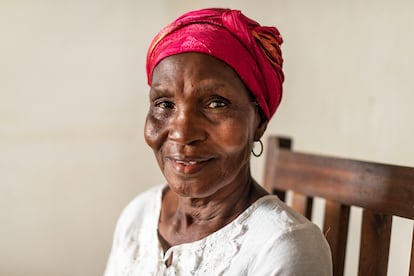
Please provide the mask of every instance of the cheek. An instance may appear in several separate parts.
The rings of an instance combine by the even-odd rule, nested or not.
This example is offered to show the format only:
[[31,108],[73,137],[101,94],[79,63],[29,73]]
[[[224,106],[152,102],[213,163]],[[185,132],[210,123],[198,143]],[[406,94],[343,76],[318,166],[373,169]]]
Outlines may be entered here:
[[240,154],[250,156],[251,145],[253,141],[252,133],[249,128],[246,127],[246,124],[230,124],[223,128],[218,132],[219,136],[218,140],[219,140],[222,147],[229,155],[234,154]]
[[147,144],[155,151],[159,148],[162,142],[163,132],[163,124],[159,121],[155,119],[149,114],[148,113],[146,120],[144,128],[144,137]]
[[221,142],[222,149],[228,156],[232,155],[232,158],[238,159],[239,164],[250,160],[251,152],[255,135],[257,130],[258,124],[258,115],[252,110],[245,110],[242,115],[231,119],[225,123],[221,129],[216,133],[221,137],[216,140],[222,141]]

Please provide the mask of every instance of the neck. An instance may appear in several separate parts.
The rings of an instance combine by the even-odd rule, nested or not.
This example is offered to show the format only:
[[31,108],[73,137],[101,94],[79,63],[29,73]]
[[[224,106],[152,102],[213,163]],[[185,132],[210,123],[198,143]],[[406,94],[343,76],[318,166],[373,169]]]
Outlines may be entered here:
[[176,210],[175,214],[177,218],[181,218],[188,227],[192,224],[207,224],[217,222],[217,223],[221,222],[226,224],[229,219],[231,221],[246,209],[253,201],[252,196],[255,196],[255,181],[250,177],[248,177],[245,183],[238,186],[234,189],[226,191],[221,191],[212,196],[205,198],[188,198],[178,197]]
[[186,198],[180,197],[168,189],[165,191],[163,201],[158,230],[161,243],[165,251],[171,246],[189,242],[193,242],[201,239],[217,231],[232,221],[254,202],[254,201],[268,193],[256,183],[249,174],[244,183],[237,185],[232,185],[236,187],[234,190],[222,191],[211,197],[202,199]]

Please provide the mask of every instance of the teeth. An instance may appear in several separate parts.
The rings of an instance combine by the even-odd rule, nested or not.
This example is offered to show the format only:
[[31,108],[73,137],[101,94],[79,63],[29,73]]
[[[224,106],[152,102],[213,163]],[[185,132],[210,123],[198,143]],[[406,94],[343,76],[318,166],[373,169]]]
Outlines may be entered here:
[[186,161],[176,160],[177,163],[185,165],[192,165],[197,164],[197,161]]

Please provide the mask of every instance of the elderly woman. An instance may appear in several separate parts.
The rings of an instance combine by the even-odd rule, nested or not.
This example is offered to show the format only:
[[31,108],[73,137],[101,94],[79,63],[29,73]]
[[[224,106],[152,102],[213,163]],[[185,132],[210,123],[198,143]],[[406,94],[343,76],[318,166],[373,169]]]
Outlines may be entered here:
[[150,87],[150,104],[145,127],[145,140],[152,149],[167,183],[153,188],[136,197],[124,210],[117,224],[112,251],[104,275],[327,275],[331,275],[331,260],[329,248],[318,227],[288,207],[275,196],[267,193],[251,176],[249,161],[254,144],[262,137],[268,122],[276,110],[281,100],[283,78],[280,45],[282,41],[276,28],[261,26],[238,11],[226,9],[206,9],[186,13],[166,27],[154,38],[147,55],[147,74]]

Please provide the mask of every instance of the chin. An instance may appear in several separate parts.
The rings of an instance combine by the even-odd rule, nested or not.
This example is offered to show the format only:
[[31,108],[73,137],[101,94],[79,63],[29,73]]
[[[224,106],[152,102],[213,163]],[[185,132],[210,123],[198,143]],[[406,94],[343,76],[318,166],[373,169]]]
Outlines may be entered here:
[[200,183],[199,182],[193,183],[186,181],[180,181],[179,183],[175,182],[168,182],[168,185],[171,190],[179,196],[181,197],[196,198],[206,198],[212,196],[216,191],[217,193],[217,189],[211,189],[214,188],[210,186],[207,188],[202,186],[196,185]]

